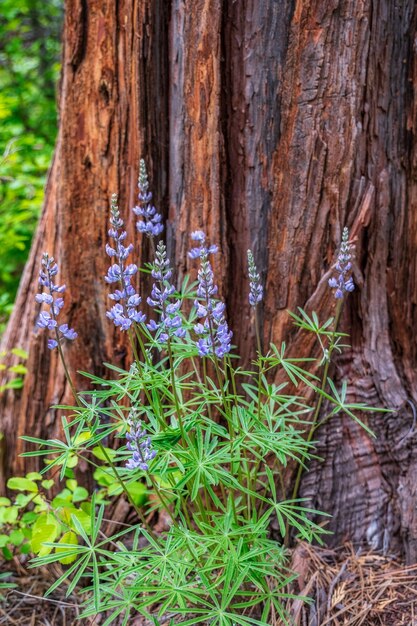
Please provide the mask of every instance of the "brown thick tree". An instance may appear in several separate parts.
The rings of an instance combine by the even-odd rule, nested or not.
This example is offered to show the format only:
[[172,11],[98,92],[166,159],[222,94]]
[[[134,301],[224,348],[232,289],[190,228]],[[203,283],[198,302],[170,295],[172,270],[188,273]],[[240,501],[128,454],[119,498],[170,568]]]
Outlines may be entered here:
[[[157,202],[165,216],[168,248],[180,281],[188,267],[187,252],[190,230],[203,227],[220,246],[222,260],[217,269],[232,328],[245,363],[254,351],[247,296],[246,249],[253,248],[265,284],[266,296],[262,312],[264,345],[286,339],[293,354],[309,356],[316,348],[289,326],[287,311],[301,305],[327,319],[335,304],[327,286],[328,273],[345,223],[356,243],[355,280],[358,286],[344,310],[342,327],[351,333],[351,347],[337,362],[333,378],[347,380],[349,399],[394,408],[394,414],[377,414],[368,421],[377,435],[373,440],[354,421],[337,416],[318,432],[320,458],[303,478],[301,492],[317,508],[332,513],[329,542],[336,544],[348,539],[405,555],[409,561],[417,560],[416,412],[417,392],[417,292],[416,253],[417,249],[416,14],[413,0],[223,0],[67,0],[60,99],[60,129],[41,220],[2,347],[19,345],[29,350],[29,372],[22,392],[10,392],[0,399],[1,428],[5,435],[3,476],[24,470],[19,435],[56,436],[59,432],[59,419],[49,405],[70,400],[70,393],[55,354],[47,351],[45,337],[34,332],[37,312],[34,300],[41,253],[46,249],[58,259],[67,287],[66,310],[70,323],[79,331],[79,340],[67,350],[71,368],[103,373],[103,361],[127,364],[126,344],[106,318],[107,290],[102,278],[107,262],[104,254],[110,194],[117,191],[133,237],[133,220],[127,211],[135,202],[138,159],[146,157]],[[138,240],[143,261],[148,258],[147,244]]]

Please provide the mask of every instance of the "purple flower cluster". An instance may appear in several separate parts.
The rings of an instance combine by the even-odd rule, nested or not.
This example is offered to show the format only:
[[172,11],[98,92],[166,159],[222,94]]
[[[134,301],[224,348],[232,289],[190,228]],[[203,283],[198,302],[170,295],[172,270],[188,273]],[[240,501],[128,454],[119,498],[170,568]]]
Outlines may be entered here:
[[172,270],[169,265],[169,261],[164,243],[160,241],[157,247],[155,261],[152,271],[152,276],[157,281],[153,285],[151,295],[147,300],[148,304],[160,310],[160,322],[152,320],[147,324],[148,329],[154,332],[159,331],[160,333],[158,338],[160,342],[165,343],[173,335],[181,338],[185,336],[186,332],[183,326],[181,317],[178,313],[181,303],[179,299],[174,302],[169,302],[169,298],[175,292],[175,288],[169,281],[172,275]]
[[343,231],[341,245],[335,269],[338,273],[338,277],[333,277],[329,279],[328,283],[331,288],[335,290],[335,298],[342,299],[345,293],[352,292],[355,288],[352,276],[350,274],[352,267],[351,260],[352,256],[351,251],[353,246],[348,242],[349,236],[348,228],[346,226]]
[[205,244],[206,236],[203,231],[198,230],[191,233],[191,239],[199,243],[200,245],[192,248],[188,254],[191,259],[195,259],[203,257],[206,257],[210,254],[216,254],[218,251],[218,245],[212,245],[208,247]]
[[190,237],[201,245],[194,248],[189,252],[190,259],[201,258],[201,264],[198,273],[198,279],[197,298],[194,303],[197,310],[197,316],[201,321],[194,326],[194,330],[200,337],[196,344],[200,357],[211,355],[221,358],[230,351],[232,334],[224,317],[225,303],[213,299],[218,290],[214,282],[214,275],[208,258],[208,254],[217,252],[217,246],[205,246],[206,235],[201,231],[194,231]]
[[162,233],[164,227],[162,223],[162,218],[161,214],[157,212],[155,207],[151,204],[152,198],[152,193],[148,191],[149,185],[145,162],[141,158],[138,185],[139,190],[138,199],[139,201],[138,206],[133,207],[133,212],[138,216],[143,218],[137,222],[137,230],[142,233],[152,238],[157,236]]
[[133,249],[133,245],[129,244],[127,247],[122,243],[126,239],[127,233],[123,229],[123,221],[120,217],[119,210],[117,204],[117,196],[113,193],[111,204],[111,214],[110,221],[111,227],[108,232],[109,237],[113,239],[114,243],[114,248],[107,244],[106,251],[109,257],[114,257],[117,262],[111,265],[108,270],[105,280],[108,284],[119,283],[121,289],[116,289],[109,297],[117,303],[107,313],[107,317],[113,321],[115,325],[123,330],[128,330],[131,326],[133,322],[140,323],[145,321],[146,317],[138,308],[141,302],[141,298],[137,293],[131,282],[132,277],[137,273],[137,266],[134,264],[126,264],[126,260]]
[[262,301],[263,297],[263,288],[260,281],[260,276],[257,270],[252,252],[249,249],[247,253],[248,261],[248,270],[250,282],[249,304],[253,307],[257,307],[255,306]]
[[42,311],[39,316],[36,324],[39,328],[50,330],[55,332],[55,339],[48,339],[48,348],[52,350],[58,346],[58,343],[65,339],[71,341],[77,338],[77,333],[66,324],[59,325],[56,319],[64,305],[64,300],[61,296],[65,291],[66,285],[55,285],[54,278],[58,272],[58,267],[53,258],[44,252],[41,263],[42,267],[39,273],[39,283],[42,287],[46,287],[47,291],[39,293],[35,296],[36,302],[41,304],[45,304],[49,307],[49,311]]
[[134,470],[138,468],[144,471],[149,470],[149,462],[155,458],[156,452],[152,447],[151,439],[147,434],[146,430],[142,429],[142,425],[140,421],[135,424],[131,418],[128,422],[130,429],[126,434],[127,444],[126,446],[128,450],[132,452],[132,456],[126,464],[126,469]]

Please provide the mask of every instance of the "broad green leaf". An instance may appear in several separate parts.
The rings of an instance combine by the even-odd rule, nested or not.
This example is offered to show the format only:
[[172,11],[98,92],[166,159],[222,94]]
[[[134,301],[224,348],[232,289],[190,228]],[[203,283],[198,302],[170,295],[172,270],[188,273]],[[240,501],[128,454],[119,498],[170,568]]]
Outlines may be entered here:
[[8,480],[7,485],[9,489],[22,491],[37,492],[38,488],[37,484],[33,481],[26,478],[18,477],[13,477]]
[[16,529],[16,530],[11,531],[9,537],[10,541],[13,545],[18,546],[23,543],[23,542],[25,538],[23,532],[20,530]]
[[[70,544],[76,546],[78,545],[78,539],[76,534],[72,531],[67,531],[69,532],[64,533],[57,544]],[[74,555],[61,558],[59,562],[65,565],[69,565],[76,560],[77,556],[75,553]],[[55,549],[56,553],[62,553],[68,551],[68,547],[56,547]]]
[[[92,450],[92,452],[96,458],[97,458],[102,461],[107,461],[107,459],[100,446],[95,446]],[[104,448],[104,449],[110,459],[113,461],[116,455],[116,451],[110,448]]]
[[42,476],[39,472],[31,472],[26,474],[26,478],[33,481],[42,480],[43,477]]
[[74,491],[73,495],[73,499],[72,499],[74,503],[83,501],[84,500],[88,499],[89,493],[88,495],[88,491],[85,488],[81,486],[77,486]]

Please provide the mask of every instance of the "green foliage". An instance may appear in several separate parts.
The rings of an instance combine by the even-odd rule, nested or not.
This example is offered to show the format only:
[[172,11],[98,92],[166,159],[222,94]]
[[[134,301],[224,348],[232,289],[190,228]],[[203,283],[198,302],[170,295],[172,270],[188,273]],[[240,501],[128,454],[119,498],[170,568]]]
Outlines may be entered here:
[[0,325],[4,323],[11,309],[23,265],[27,257],[33,232],[36,225],[43,197],[43,190],[56,136],[56,84],[59,72],[60,40],[63,6],[62,0],[18,0],[2,0],[0,20],[0,292]]
[[[23,350],[19,348],[13,348],[12,350],[0,352],[0,394],[8,389],[20,389],[23,384],[23,376],[27,373],[27,369],[24,363],[28,358],[28,354]],[[13,359],[14,364],[10,364]]]
[[[6,561],[18,554],[29,554],[43,556],[50,554],[54,546],[58,561],[66,566],[74,560],[66,554],[66,545],[78,546],[80,538],[80,527],[83,533],[91,533],[91,498],[87,490],[78,484],[73,471],[67,467],[64,478],[66,486],[54,496],[50,493],[55,485],[55,479],[45,479],[41,473],[31,472],[24,477],[13,477],[8,480],[7,486],[10,491],[19,493],[13,498],[0,497],[0,547]],[[99,487],[94,495],[94,503],[108,503],[111,497],[122,492],[109,468],[103,465],[99,471],[109,479],[105,481],[99,475],[97,481]],[[142,483],[135,481],[128,486],[138,507],[144,505],[147,499],[146,487]]]
[[[250,372],[233,366],[230,357],[218,361],[208,356],[201,374],[196,366],[197,350],[189,334],[185,341],[171,337],[167,350],[152,337],[144,324],[137,327],[139,342],[134,351],[138,356],[129,371],[109,366],[116,378],[112,381],[88,374],[96,389],[76,397],[76,406],[66,407],[69,417],[63,417],[64,440],[41,440],[27,436],[23,439],[38,447],[24,456],[46,456],[45,473],[52,469],[64,479],[81,458],[93,465],[97,488],[84,518],[74,511],[75,494],[87,495],[70,479],[65,488],[52,502],[62,526],[59,532],[46,515],[31,544],[37,555],[33,565],[47,565],[58,560],[69,567],[51,587],[50,592],[65,583],[68,594],[83,583],[86,600],[82,618],[106,612],[105,625],[122,616],[126,625],[137,612],[158,625],[170,614],[172,624],[253,625],[268,626],[272,613],[288,623],[285,607],[293,574],[289,571],[287,547],[289,535],[320,543],[326,531],[326,515],[310,508],[295,492],[287,493],[283,475],[289,461],[304,469],[314,453],[313,434],[321,423],[316,419],[318,402],[327,408],[323,420],[343,412],[359,421],[357,413],[374,409],[348,402],[345,384],[340,392],[328,376],[328,364],[344,335],[337,331],[334,318],[320,324],[315,313],[311,319],[302,310],[294,322],[304,330],[315,334],[322,352],[317,359],[302,359],[288,356],[288,347],[271,345],[268,354],[259,356]],[[144,423],[157,454],[146,471],[125,468],[132,453],[124,443],[127,431],[140,421]],[[107,499],[124,492],[136,511],[139,522],[107,537],[102,524]],[[171,520],[169,529],[159,536],[148,526],[145,518],[155,510],[165,510]],[[194,298],[192,285],[182,290],[182,299]],[[270,378],[278,372],[285,381],[276,386]],[[275,519],[279,535],[271,539],[270,528]],[[189,332],[193,324],[193,314],[183,321]],[[122,444],[108,448],[110,435]],[[313,394],[313,401],[306,402],[306,388]],[[66,498],[72,498],[69,512]],[[63,517],[59,507],[68,510]]]

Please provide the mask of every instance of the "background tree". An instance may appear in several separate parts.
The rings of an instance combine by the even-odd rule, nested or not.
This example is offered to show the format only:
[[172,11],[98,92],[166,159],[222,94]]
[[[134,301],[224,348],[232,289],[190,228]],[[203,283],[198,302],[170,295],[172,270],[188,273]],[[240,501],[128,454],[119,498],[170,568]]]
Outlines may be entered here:
[[[293,354],[309,355],[315,348],[289,326],[287,311],[301,305],[327,319],[335,304],[326,282],[345,223],[356,241],[355,279],[358,287],[344,311],[342,326],[351,332],[351,349],[338,360],[335,380],[347,379],[349,399],[393,407],[396,413],[372,418],[370,425],[378,436],[373,439],[346,417],[335,417],[318,432],[320,457],[303,480],[301,494],[310,498],[314,506],[332,513],[330,543],[349,539],[404,553],[409,561],[417,560],[417,459],[415,451],[416,342],[413,335],[417,312],[416,249],[416,57],[415,52],[416,14],[413,0],[292,0],[253,2],[134,0],[67,0],[60,102],[60,128],[41,221],[21,284],[15,309],[2,344],[29,348],[28,375],[22,393],[9,393],[1,398],[2,428],[7,438],[3,466],[14,473],[22,469],[20,434],[54,436],[60,425],[49,405],[71,399],[55,354],[48,353],[44,337],[33,333],[37,311],[33,303],[41,252],[48,249],[59,261],[68,290],[69,323],[81,336],[67,354],[73,368],[103,373],[103,360],[126,364],[126,346],[106,318],[107,290],[101,279],[107,263],[104,253],[110,195],[117,191],[126,217],[135,200],[139,156],[147,158],[156,199],[167,219],[167,242],[180,279],[188,267],[187,253],[190,230],[203,227],[221,247],[222,263],[217,269],[228,306],[229,320],[245,363],[254,352],[247,295],[246,249],[252,246],[266,286],[263,325],[263,345],[286,338]],[[146,242],[142,242],[143,261],[149,257]]]
[[13,304],[22,271],[29,252],[32,234],[35,229],[42,204],[46,176],[54,147],[57,127],[56,102],[56,83],[59,76],[63,6],[62,0],[52,0],[46,3],[41,0],[2,0],[0,19],[0,247],[0,333],[2,332]]

